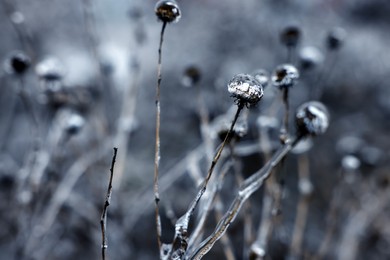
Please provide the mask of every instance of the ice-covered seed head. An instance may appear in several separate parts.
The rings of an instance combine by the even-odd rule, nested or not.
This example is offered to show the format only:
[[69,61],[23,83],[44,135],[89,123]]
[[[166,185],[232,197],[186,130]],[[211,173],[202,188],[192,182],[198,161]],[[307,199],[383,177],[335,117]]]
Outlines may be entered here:
[[255,77],[248,74],[237,74],[232,78],[228,84],[228,91],[231,95],[240,104],[252,106],[257,104],[263,96],[263,89],[262,85]]
[[158,1],[155,7],[155,13],[159,20],[165,23],[177,22],[180,20],[181,16],[181,12],[179,7],[175,0],[161,0],[159,1]]
[[18,74],[20,75],[25,73],[30,66],[31,65],[31,61],[29,57],[25,54],[22,52],[15,52],[10,55],[10,56],[5,62],[4,67],[6,71],[7,72],[11,74]]
[[42,79],[46,81],[59,81],[63,78],[64,74],[64,69],[62,64],[57,58],[53,57],[49,57],[45,59],[38,63],[35,69],[37,75]]
[[297,45],[300,39],[300,35],[301,35],[300,29],[296,26],[288,26],[282,31],[280,37],[281,43],[288,47],[293,47]]
[[259,69],[255,71],[251,74],[255,77],[255,79],[259,81],[259,82],[263,87],[264,88],[268,86],[269,80],[269,74],[266,70],[262,69]]
[[295,83],[299,77],[299,73],[296,67],[292,65],[288,64],[284,64],[278,66],[273,73],[272,77],[272,81],[273,85],[281,89],[286,88],[292,87]]
[[346,37],[346,33],[345,30],[339,27],[337,27],[333,29],[328,33],[326,41],[326,44],[329,50],[338,50],[342,45],[343,44]]
[[322,103],[314,101],[310,101],[312,102],[307,102],[298,107],[296,114],[296,123],[298,134],[302,136],[316,136],[325,133],[329,125],[329,114],[326,108]]

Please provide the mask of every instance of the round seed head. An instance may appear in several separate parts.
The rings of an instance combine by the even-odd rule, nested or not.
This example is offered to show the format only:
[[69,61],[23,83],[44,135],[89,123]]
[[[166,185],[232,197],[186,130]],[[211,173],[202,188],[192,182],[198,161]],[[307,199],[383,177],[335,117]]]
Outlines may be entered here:
[[343,44],[346,37],[346,33],[345,30],[339,27],[333,29],[328,33],[326,41],[327,47],[330,50],[338,50],[342,45]]
[[288,26],[282,31],[280,37],[281,43],[288,47],[293,47],[297,45],[300,39],[300,35],[301,35],[300,29],[296,26]]
[[193,65],[191,66],[190,66],[185,69],[183,77],[182,82],[185,87],[191,87],[198,83],[200,81],[201,77],[201,72],[198,67],[197,67]]
[[297,69],[297,68],[292,65],[288,64],[284,64],[278,66],[273,73],[272,77],[272,81],[273,85],[281,89],[286,88],[292,87],[296,82],[299,77],[299,73]]
[[155,13],[159,20],[166,23],[177,22],[180,20],[181,16],[181,12],[179,7],[175,0],[161,0],[159,1],[158,1],[155,7]]
[[30,66],[31,65],[31,61],[29,57],[25,54],[22,52],[13,52],[6,60],[4,66],[5,71],[10,74],[16,74],[21,75],[25,73]]
[[255,71],[251,74],[259,81],[259,83],[264,87],[262,88],[266,88],[268,86],[269,80],[269,74],[266,70],[262,69],[259,69]]
[[66,132],[70,135],[74,135],[78,133],[83,126],[85,122],[84,118],[81,115],[77,114],[74,114],[70,115],[66,123],[66,127],[65,128]]
[[299,55],[301,68],[304,69],[308,70],[313,68],[322,63],[324,59],[323,55],[319,49],[315,47],[311,46],[308,46],[301,49]]
[[326,108],[322,103],[314,101],[310,101],[312,102],[307,102],[302,105],[297,109],[296,118],[296,124],[298,133],[303,136],[316,136],[325,133],[329,125],[329,114]]
[[256,105],[260,100],[263,96],[263,88],[260,82],[254,77],[248,74],[237,74],[232,78],[228,84],[228,91],[231,95],[239,104],[243,104],[251,106]]
[[64,69],[60,61],[54,57],[50,57],[43,60],[39,63],[37,65],[35,69],[37,75],[42,79],[46,81],[59,81],[63,78],[64,74]]

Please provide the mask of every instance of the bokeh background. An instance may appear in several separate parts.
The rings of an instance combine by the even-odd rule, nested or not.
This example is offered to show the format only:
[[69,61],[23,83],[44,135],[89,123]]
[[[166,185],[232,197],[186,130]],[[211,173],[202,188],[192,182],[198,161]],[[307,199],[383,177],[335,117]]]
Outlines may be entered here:
[[[96,259],[100,257],[101,236],[99,222],[107,186],[113,146],[119,148],[108,222],[109,259],[158,259],[155,230],[152,186],[153,176],[155,118],[154,102],[157,79],[157,55],[161,26],[153,12],[156,1],[146,0],[114,1],[0,0],[0,58],[3,64],[0,76],[0,248],[2,259]],[[313,192],[311,196],[300,259],[315,259],[328,229],[333,231],[324,259],[386,259],[390,258],[389,149],[390,90],[388,85],[390,62],[390,2],[385,0],[313,0],[309,1],[285,0],[208,0],[178,1],[182,12],[181,21],[167,26],[163,43],[161,153],[161,192],[164,240],[168,242],[174,231],[168,217],[182,215],[197,190],[189,172],[194,162],[203,173],[207,167],[203,153],[197,96],[201,93],[204,108],[208,111],[212,127],[207,132],[218,143],[218,125],[214,119],[226,114],[233,103],[226,90],[227,83],[236,73],[250,73],[260,68],[272,72],[276,66],[287,61],[287,51],[280,41],[280,34],[286,26],[296,25],[302,34],[291,61],[300,69],[301,81],[289,92],[292,111],[299,105],[314,98],[321,101],[328,107],[332,120],[327,133],[313,140],[313,147],[305,154],[309,159]],[[266,259],[288,259],[299,197],[297,163],[301,155],[297,153],[289,156],[276,175],[282,191],[282,198]],[[273,99],[280,100],[280,92],[268,85],[263,103],[249,111],[248,134],[237,145],[248,149],[258,142],[257,118],[268,113]],[[243,259],[242,252],[247,246],[243,241],[243,213],[228,231],[237,260]],[[238,155],[244,176],[249,176],[264,163],[260,152]],[[22,75],[9,71],[9,60],[18,52],[24,52],[32,62],[30,68]],[[190,88],[183,86],[183,72],[191,64],[201,70],[201,80],[197,86]],[[340,27],[347,32],[339,50],[329,50],[325,42],[330,31]],[[322,54],[311,69],[302,68],[301,50],[309,46],[316,48]],[[263,191],[259,190],[251,199],[254,234],[260,221]],[[228,207],[237,186],[229,175],[221,195],[224,207]],[[224,258],[222,246],[219,242],[205,259]],[[282,101],[276,103],[275,118],[282,119]],[[215,218],[211,215],[205,233],[211,233]],[[274,128],[273,142],[278,145]],[[231,113],[224,117],[231,121]]]

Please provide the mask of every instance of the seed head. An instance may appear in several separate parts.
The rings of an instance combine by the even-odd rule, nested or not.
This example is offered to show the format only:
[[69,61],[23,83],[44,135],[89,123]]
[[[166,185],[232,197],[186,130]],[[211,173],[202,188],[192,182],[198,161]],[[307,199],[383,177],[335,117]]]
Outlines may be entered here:
[[322,63],[324,59],[323,55],[319,49],[315,47],[311,46],[307,46],[303,48],[302,48],[299,53],[300,61],[300,65],[302,69],[304,69],[308,70],[313,68]]
[[262,88],[266,88],[268,86],[269,80],[269,74],[266,70],[262,69],[259,69],[255,71],[251,74],[259,81],[259,83],[264,87]]
[[263,88],[261,83],[254,77],[248,74],[237,74],[232,78],[228,84],[228,91],[235,100],[240,104],[249,106],[253,106],[257,104],[263,96]]
[[182,82],[185,87],[191,87],[198,83],[200,81],[201,77],[201,72],[199,68],[197,66],[191,65],[185,69],[183,77]]
[[56,58],[52,57],[48,57],[40,62],[41,63],[38,63],[35,69],[37,75],[42,79],[46,81],[59,81],[63,78],[64,74],[64,69],[62,63]]
[[273,73],[272,78],[273,85],[281,89],[286,88],[292,87],[296,82],[299,77],[299,73],[297,69],[297,68],[292,65],[288,64],[284,64],[278,66]]
[[175,0],[162,0],[158,1],[155,7],[155,12],[159,20],[166,23],[177,22],[180,20],[181,16],[181,12],[179,7]]
[[31,61],[29,57],[25,54],[22,52],[13,52],[6,60],[4,64],[4,67],[6,71],[10,74],[16,74],[21,75],[25,73],[30,66],[31,65]]
[[299,28],[296,26],[288,26],[282,31],[280,37],[281,43],[288,47],[294,47],[298,44],[300,37],[301,33]]
[[328,34],[327,36],[326,43],[329,50],[338,50],[342,45],[343,44],[346,37],[346,33],[345,30],[339,27],[332,29]]
[[70,115],[66,123],[65,131],[70,135],[74,135],[78,133],[83,126],[84,126],[85,122],[84,118],[81,115],[77,114],[73,114],[71,115]]
[[325,133],[329,125],[329,114],[326,108],[322,103],[314,101],[310,101],[312,102],[307,102],[302,105],[297,109],[296,118],[296,124],[298,133],[303,136],[316,136]]

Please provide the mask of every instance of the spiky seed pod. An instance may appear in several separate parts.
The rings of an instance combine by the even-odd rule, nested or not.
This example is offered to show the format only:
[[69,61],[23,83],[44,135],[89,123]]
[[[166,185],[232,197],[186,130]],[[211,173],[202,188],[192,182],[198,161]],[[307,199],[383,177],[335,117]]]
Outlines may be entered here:
[[228,91],[238,104],[249,106],[253,106],[257,104],[263,96],[264,91],[261,83],[254,77],[248,74],[237,74],[232,78],[228,84]]
[[328,49],[331,50],[337,50],[341,47],[344,42],[346,37],[346,33],[345,30],[339,27],[332,29],[328,34],[326,40],[326,44]]
[[7,73],[12,74],[16,74],[21,75],[25,73],[30,66],[31,65],[31,61],[29,57],[25,54],[22,52],[14,52],[7,58],[5,62],[4,67]]
[[281,43],[288,47],[295,47],[298,43],[300,39],[301,32],[299,28],[296,26],[288,26],[281,32],[280,37]]
[[288,64],[284,64],[278,66],[273,73],[272,77],[272,81],[273,85],[281,89],[286,88],[292,87],[296,82],[299,78],[299,74],[298,70],[295,66]]
[[315,101],[310,101],[312,102],[307,102],[298,107],[296,114],[296,123],[298,135],[305,136],[316,136],[325,133],[329,125],[329,114],[326,108],[322,103]]
[[165,23],[169,23],[173,22],[175,23],[179,21],[181,17],[181,12],[179,7],[175,0],[161,0],[159,1],[158,1],[155,7],[155,13],[159,20]]

